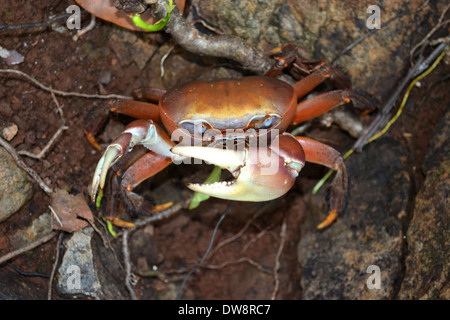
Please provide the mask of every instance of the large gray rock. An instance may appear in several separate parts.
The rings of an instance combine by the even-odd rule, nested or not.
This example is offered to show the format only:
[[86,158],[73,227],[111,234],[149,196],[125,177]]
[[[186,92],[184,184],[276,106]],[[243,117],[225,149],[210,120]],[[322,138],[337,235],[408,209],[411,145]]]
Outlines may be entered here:
[[0,147],[0,222],[1,222],[7,219],[21,208],[26,203],[31,199],[34,193],[33,185],[29,180],[27,176],[16,164],[13,158],[5,149]]
[[97,299],[101,298],[101,285],[98,279],[97,271],[94,265],[94,259],[91,244],[92,235],[94,230],[90,227],[73,233],[66,243],[64,248],[66,248],[61,265],[58,270],[58,280],[57,285],[61,293],[65,294],[90,296]]
[[450,189],[450,147],[448,140],[450,133],[450,110],[449,110],[436,128],[424,166],[427,175],[423,186],[416,198],[412,218],[406,235],[407,251],[405,262],[405,274],[399,294],[400,299],[450,299],[449,265],[450,257],[450,209],[449,197]]
[[[390,139],[382,139],[375,145],[366,147],[363,153],[351,156],[346,162],[351,179],[348,202],[345,211],[331,227],[320,232],[313,230],[323,216],[324,209],[320,201],[313,213],[309,216],[305,226],[305,236],[300,240],[298,248],[298,258],[302,271],[301,285],[304,299],[389,299],[395,295],[395,284],[401,275],[402,229],[401,219],[406,217],[410,180],[398,156],[406,152],[399,143]],[[371,268],[378,268],[380,277],[379,288],[373,288],[372,276],[377,276]],[[317,195],[313,202],[323,200],[322,195]],[[379,156],[383,149],[383,157]]]

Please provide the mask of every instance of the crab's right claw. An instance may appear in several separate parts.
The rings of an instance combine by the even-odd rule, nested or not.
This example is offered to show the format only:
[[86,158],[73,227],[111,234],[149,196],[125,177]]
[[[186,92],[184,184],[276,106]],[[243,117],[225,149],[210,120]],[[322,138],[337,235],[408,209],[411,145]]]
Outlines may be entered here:
[[173,154],[200,159],[231,172],[235,179],[231,181],[224,181],[207,184],[190,183],[186,186],[194,191],[206,194],[213,197],[230,200],[259,202],[272,200],[285,194],[292,186],[299,172],[304,165],[305,159],[303,149],[293,136],[284,133],[276,138],[270,147],[250,147],[240,151],[219,149],[207,147],[185,146],[177,146],[172,149]]

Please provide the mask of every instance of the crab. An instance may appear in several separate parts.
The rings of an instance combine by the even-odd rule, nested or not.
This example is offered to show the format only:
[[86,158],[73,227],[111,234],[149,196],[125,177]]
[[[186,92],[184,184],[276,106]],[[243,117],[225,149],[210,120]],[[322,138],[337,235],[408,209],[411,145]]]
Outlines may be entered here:
[[[355,97],[352,90],[345,88],[324,93],[305,99],[306,95],[328,78],[341,79],[343,74],[326,65],[322,65],[292,85],[271,76],[249,76],[236,79],[225,79],[208,81],[198,80],[167,90],[148,88],[141,88],[134,91],[135,100],[111,100],[104,105],[103,110],[124,114],[138,119],[129,124],[118,138],[109,145],[99,161],[94,173],[90,194],[93,203],[105,187],[107,174],[115,163],[133,150],[134,146],[141,145],[149,150],[123,171],[119,171],[119,187],[123,200],[132,211],[145,211],[149,208],[147,201],[133,191],[140,183],[156,174],[175,162],[198,159],[227,170],[233,175],[234,180],[216,182],[211,184],[187,183],[189,189],[222,199],[259,202],[272,200],[281,197],[289,191],[307,161],[328,167],[336,172],[335,176],[329,187],[329,209],[327,217],[316,228],[323,229],[333,223],[345,207],[348,179],[347,170],[340,153],[330,146],[306,137],[294,136],[286,132],[288,126],[302,123],[317,117],[334,108],[351,102]],[[86,128],[85,132],[90,142],[98,148],[94,137],[103,120],[94,119]]]

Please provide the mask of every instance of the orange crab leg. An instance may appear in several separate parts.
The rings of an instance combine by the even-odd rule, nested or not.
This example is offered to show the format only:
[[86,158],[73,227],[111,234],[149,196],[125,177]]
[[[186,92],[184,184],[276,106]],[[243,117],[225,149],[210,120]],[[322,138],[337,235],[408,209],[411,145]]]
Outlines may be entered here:
[[345,90],[336,90],[334,91],[328,92],[303,101],[298,104],[297,107],[296,113],[293,120],[293,124],[301,123],[319,116],[334,108],[351,101],[350,96],[350,92]]
[[127,115],[137,119],[143,119],[152,120],[158,122],[160,121],[160,116],[159,109],[158,105],[152,103],[132,100],[114,100],[110,102],[109,111],[115,112]]
[[293,87],[298,99],[299,99],[305,96],[326,79],[331,79],[338,89],[350,89],[351,87],[350,82],[347,77],[347,76],[337,69],[326,66],[324,66],[308,75],[297,82],[293,86]]
[[330,195],[329,202],[330,210],[326,219],[316,227],[322,229],[328,226],[335,221],[338,215],[343,209],[345,206],[346,197],[348,186],[348,179],[347,170],[340,153],[333,148],[327,145],[311,139],[303,137],[296,137],[297,141],[300,143],[305,153],[305,158],[306,162],[310,162],[322,165],[336,171],[336,175],[330,186]]
[[166,92],[166,90],[162,89],[155,88],[149,87],[141,87],[143,88],[138,88],[134,90],[133,91],[133,96],[137,99],[142,99],[155,101],[159,101],[161,98]]
[[151,177],[165,168],[172,163],[171,158],[158,154],[154,152],[150,151],[144,155],[134,162],[131,166],[127,168],[122,177],[121,186],[128,191],[132,191],[136,187],[145,180]]
[[168,204],[163,204],[165,205],[155,207],[147,201],[141,196],[131,191],[145,180],[153,176],[167,167],[172,162],[171,158],[150,151],[138,159],[129,167],[127,169],[122,176],[121,187],[121,192],[123,192],[123,199],[126,206],[134,212],[145,213],[149,214],[159,210],[167,208]]

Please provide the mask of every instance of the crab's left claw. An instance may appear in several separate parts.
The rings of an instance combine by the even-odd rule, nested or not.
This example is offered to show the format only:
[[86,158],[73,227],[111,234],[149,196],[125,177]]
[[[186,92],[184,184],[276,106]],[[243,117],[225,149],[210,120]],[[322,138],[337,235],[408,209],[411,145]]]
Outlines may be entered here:
[[112,143],[108,146],[105,152],[99,161],[96,168],[93,179],[90,193],[92,201],[94,203],[98,192],[103,190],[107,174],[110,168],[121,158],[127,153],[132,150],[134,146],[140,144],[153,151],[165,157],[171,157],[170,149],[172,145],[170,141],[156,124],[151,120],[136,120],[128,125],[119,137]]
[[189,146],[178,146],[171,149],[173,153],[181,156],[201,159],[231,172],[236,179],[229,181],[225,181],[208,184],[191,183],[187,185],[191,190],[203,193],[214,197],[231,200],[246,201],[266,201],[275,199],[283,195],[293,186],[295,179],[305,163],[305,154],[299,142],[291,135],[286,133],[275,138],[269,147],[248,147],[243,150],[228,150],[213,148]]
[[124,133],[111,144],[107,148],[97,165],[93,178],[92,182],[91,191],[90,191],[92,202],[96,203],[95,202],[96,197],[99,190],[103,190],[107,174],[110,167],[120,159],[124,154],[127,149],[126,147],[128,146],[132,137],[132,133]]

